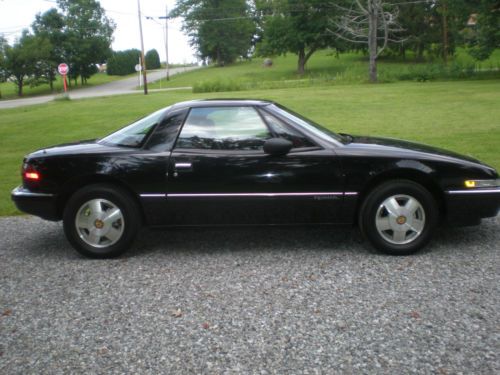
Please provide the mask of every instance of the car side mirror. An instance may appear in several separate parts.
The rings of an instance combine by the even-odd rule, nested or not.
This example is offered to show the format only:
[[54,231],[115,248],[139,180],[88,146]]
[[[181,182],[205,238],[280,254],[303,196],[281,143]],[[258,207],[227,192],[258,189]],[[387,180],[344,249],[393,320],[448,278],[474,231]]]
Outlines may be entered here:
[[265,142],[263,148],[265,153],[274,156],[281,156],[286,155],[290,151],[293,146],[292,142],[288,140],[281,138],[271,138]]

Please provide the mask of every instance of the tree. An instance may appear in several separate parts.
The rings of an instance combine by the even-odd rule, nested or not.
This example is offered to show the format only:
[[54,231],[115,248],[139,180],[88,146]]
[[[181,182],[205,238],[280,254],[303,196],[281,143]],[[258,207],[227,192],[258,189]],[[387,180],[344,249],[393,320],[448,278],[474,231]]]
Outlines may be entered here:
[[160,58],[158,53],[156,49],[152,49],[147,52],[145,56],[146,64],[145,64],[148,70],[157,69],[161,67]]
[[5,60],[5,53],[7,46],[8,48],[8,43],[6,39],[1,35],[0,36],[0,82],[5,82],[6,77],[5,76],[4,68]]
[[398,19],[403,29],[399,35],[405,41],[397,46],[401,55],[405,56],[406,51],[410,50],[414,52],[416,60],[422,60],[424,56],[424,52],[430,52],[433,46],[440,42],[441,38],[441,23],[438,15],[435,9],[435,4],[429,1],[422,2],[410,2],[406,4],[402,4],[399,9],[399,15]]
[[[354,0],[349,7],[337,6],[343,13],[341,17],[337,19],[332,19],[333,29],[329,29],[330,33],[352,43],[359,43],[367,45],[369,54],[369,78],[371,82],[377,82],[377,59],[387,46],[389,41],[396,42],[402,42],[394,37],[394,33],[401,32],[402,30],[397,21],[399,11],[397,7],[383,0],[367,0],[363,4],[362,0]],[[382,42],[380,47],[379,41]]]
[[466,24],[477,3],[477,0],[433,0],[432,2],[434,6],[433,8],[441,19],[440,23],[442,39],[440,45],[440,53],[445,64],[447,64],[449,56],[454,54],[455,49],[457,45],[463,44],[462,32],[466,26]]
[[137,49],[131,49],[129,50],[113,52],[111,56],[108,60],[107,67],[107,75],[126,75],[135,72],[135,67],[138,63],[141,52]]
[[171,17],[184,17],[183,29],[189,34],[190,44],[196,48],[200,57],[214,61],[220,66],[233,62],[239,57],[246,57],[252,45],[252,40],[256,30],[256,26],[252,17],[249,3],[245,0],[177,0],[176,7],[171,13]]
[[467,38],[467,45],[469,48],[469,53],[478,60],[484,60],[488,58],[495,49],[500,48],[500,4],[498,0],[481,0],[479,5],[476,9],[476,25],[471,25],[472,29]]
[[[6,58],[5,55],[6,50],[8,46],[7,40],[1,35],[0,36],[0,83],[6,82],[5,62]],[[0,99],[2,98],[1,87],[0,89]]]
[[105,12],[98,1],[94,0],[57,0],[58,5],[62,11],[65,26],[64,53],[64,58],[70,67],[69,77],[75,80],[75,85],[79,76],[81,79],[83,85],[89,77],[97,71],[95,64],[102,63],[108,58],[111,53],[110,46],[115,25],[111,20],[106,17]]
[[422,59],[424,52],[437,56],[441,56],[445,64],[449,56],[454,54],[456,47],[460,45],[464,45],[464,41],[470,34],[471,28],[467,28],[467,23],[470,17],[477,12],[478,0],[455,0],[401,1],[397,0],[399,5],[399,14],[398,21],[402,25],[404,30],[399,34],[404,40],[404,46],[400,46],[404,54],[404,49],[412,49],[415,53],[417,59]]
[[18,96],[23,96],[23,88],[26,83],[35,86],[43,82],[40,77],[43,77],[43,66],[42,62],[48,58],[49,45],[46,40],[40,39],[35,36],[29,34],[28,30],[24,30],[21,37],[12,47],[7,45],[5,49],[5,56],[4,67],[6,76],[18,87]]
[[55,8],[53,8],[42,14],[38,13],[32,25],[33,32],[39,39],[47,41],[48,51],[48,59],[44,63],[44,71],[43,73],[50,85],[51,92],[53,90],[53,83],[56,78],[56,72],[58,64],[62,63],[64,52],[63,47],[65,43],[65,35],[63,30],[65,25],[63,17]]
[[336,11],[329,3],[322,0],[261,0],[256,2],[257,10],[261,13],[262,21],[262,41],[259,47],[259,54],[283,54],[290,52],[298,55],[297,70],[298,74],[304,74],[306,63],[314,53],[319,49],[336,44],[336,38],[326,33],[330,16]]

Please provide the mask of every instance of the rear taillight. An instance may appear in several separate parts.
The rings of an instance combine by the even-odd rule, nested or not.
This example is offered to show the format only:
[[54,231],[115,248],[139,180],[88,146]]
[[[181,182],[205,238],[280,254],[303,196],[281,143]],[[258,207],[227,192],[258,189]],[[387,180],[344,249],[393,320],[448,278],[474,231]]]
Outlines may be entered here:
[[38,172],[32,171],[28,171],[30,172],[24,172],[24,178],[27,180],[35,181],[39,181],[40,179],[40,175]]
[[25,160],[23,161],[22,172],[22,176],[25,181],[36,182],[40,181],[41,177],[41,175],[39,171],[31,164]]

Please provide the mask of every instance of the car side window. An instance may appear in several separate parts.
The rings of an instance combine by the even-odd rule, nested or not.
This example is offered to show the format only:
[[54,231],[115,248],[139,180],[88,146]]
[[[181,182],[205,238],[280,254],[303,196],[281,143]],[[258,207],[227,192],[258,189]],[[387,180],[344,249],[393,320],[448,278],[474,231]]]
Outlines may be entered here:
[[268,113],[262,110],[262,115],[274,134],[275,134],[280,138],[286,139],[292,142],[294,149],[300,148],[315,147],[316,145],[302,134],[298,131],[294,129],[283,121]]
[[211,107],[195,108],[191,109],[177,141],[176,148],[193,149],[228,150],[241,150],[250,151],[263,149],[264,142],[272,137],[265,123],[253,107],[245,106],[239,107]]
[[164,119],[162,120],[153,133],[147,143],[147,149],[154,151],[160,152],[167,151],[171,150],[174,144],[176,137],[181,126],[187,113],[187,109],[181,109],[183,110],[176,111],[170,114]]

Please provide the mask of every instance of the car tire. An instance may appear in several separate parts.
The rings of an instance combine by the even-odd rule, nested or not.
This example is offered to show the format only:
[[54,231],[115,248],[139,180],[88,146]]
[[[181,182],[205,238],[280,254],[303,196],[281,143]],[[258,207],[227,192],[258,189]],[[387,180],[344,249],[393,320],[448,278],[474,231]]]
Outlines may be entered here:
[[439,215],[436,201],[430,192],[421,185],[409,180],[392,180],[377,186],[368,194],[361,207],[359,215],[359,225],[362,233],[376,249],[384,253],[392,255],[408,255],[416,252],[426,245],[431,239],[437,225]]
[[141,225],[140,209],[131,195],[119,187],[108,184],[95,184],[84,187],[73,194],[66,204],[63,215],[63,223],[65,235],[73,247],[82,255],[93,258],[112,258],[120,255],[131,246]]

